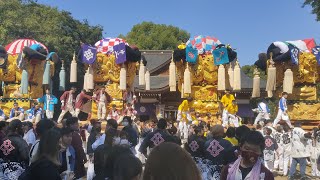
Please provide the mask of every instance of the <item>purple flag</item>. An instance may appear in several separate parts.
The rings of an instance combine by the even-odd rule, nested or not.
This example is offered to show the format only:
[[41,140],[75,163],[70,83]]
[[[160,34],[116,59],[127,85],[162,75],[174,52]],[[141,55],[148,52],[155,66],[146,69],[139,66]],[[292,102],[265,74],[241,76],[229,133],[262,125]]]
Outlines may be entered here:
[[126,62],[126,54],[125,47],[125,43],[119,43],[119,44],[114,46],[113,48],[116,59],[116,64],[121,64],[125,62]]
[[93,64],[95,62],[96,58],[97,51],[96,47],[93,47],[89,45],[85,44],[83,44],[81,48],[82,54],[82,62],[88,64]]

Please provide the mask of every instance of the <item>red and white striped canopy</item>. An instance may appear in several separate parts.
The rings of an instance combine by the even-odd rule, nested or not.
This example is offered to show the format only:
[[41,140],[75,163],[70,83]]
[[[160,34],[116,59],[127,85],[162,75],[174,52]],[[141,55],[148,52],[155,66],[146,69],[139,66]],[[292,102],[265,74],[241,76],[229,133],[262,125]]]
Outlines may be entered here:
[[5,49],[6,49],[8,54],[12,54],[13,55],[21,53],[24,47],[26,46],[28,47],[34,44],[39,44],[46,49],[47,53],[48,51],[48,50],[46,46],[39,42],[35,40],[31,39],[18,39],[14,41],[6,46]]

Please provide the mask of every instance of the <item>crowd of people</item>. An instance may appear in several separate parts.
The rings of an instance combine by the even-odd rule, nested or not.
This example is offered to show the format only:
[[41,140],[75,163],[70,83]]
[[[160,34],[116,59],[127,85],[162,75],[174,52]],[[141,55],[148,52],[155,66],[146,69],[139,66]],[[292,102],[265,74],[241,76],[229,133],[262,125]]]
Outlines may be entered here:
[[[258,109],[254,109],[258,114],[251,129],[247,126],[241,124],[241,118],[237,116],[238,107],[234,96],[227,90],[221,100],[223,109],[220,122],[213,123],[209,112],[204,119],[198,112],[190,110],[191,98],[184,100],[179,107],[176,121],[169,121],[159,117],[157,120],[140,122],[135,119],[135,113],[133,105],[134,98],[129,95],[126,106],[121,113],[113,103],[109,112],[105,109],[110,101],[110,97],[103,86],[91,96],[84,90],[76,96],[76,89],[72,88],[60,97],[61,107],[61,112],[58,118],[54,119],[54,105],[58,103],[58,99],[47,89],[45,95],[34,102],[34,106],[25,112],[16,102],[8,117],[0,108],[0,179],[16,180],[43,179],[53,180],[60,179],[66,180],[87,178],[89,180],[160,180],[164,179],[189,180],[203,180],[220,179],[224,180],[259,179],[274,180],[274,174],[288,176],[290,180],[295,178],[297,163],[300,168],[300,178],[306,178],[306,164],[311,163],[311,176],[320,177],[319,165],[320,145],[320,131],[317,127],[311,132],[304,131],[301,127],[301,122],[296,122],[292,127],[287,112],[287,93],[283,92],[278,105],[278,114],[275,120],[270,120],[270,111],[267,104],[263,99],[258,105]],[[91,100],[96,101],[97,107],[97,119],[91,119],[89,124],[80,127],[78,116],[84,105]],[[106,120],[106,127],[102,127],[102,120]],[[68,118],[64,119],[67,112],[72,115]],[[279,120],[284,120],[286,124],[280,125]],[[39,103],[43,103],[42,109]]]
[[[279,175],[287,176],[292,180],[296,174],[296,165],[300,165],[300,177],[305,179],[307,163],[311,163],[312,170],[311,174],[315,177],[320,177],[319,169],[320,165],[318,161],[320,136],[319,129],[315,128],[313,132],[305,132],[301,127],[301,122],[295,122],[293,130],[287,125],[276,125],[275,129],[271,120],[262,121],[251,129],[245,125],[225,128],[221,125],[211,125],[201,121],[196,125],[192,124],[188,125],[188,138],[184,140],[184,134],[178,130],[177,123],[168,121],[162,118],[156,121],[144,122],[134,122],[129,116],[125,116],[120,124],[114,119],[108,119],[103,134],[101,121],[91,120],[90,125],[79,127],[79,118],[73,117],[65,119],[62,127],[57,127],[56,123],[48,119],[40,120],[35,126],[29,121],[22,122],[16,118],[10,122],[0,121],[0,136],[1,140],[0,153],[0,179],[18,180],[41,179],[54,180],[59,179],[68,180],[85,178],[95,180],[152,180],[172,179],[197,180],[220,179],[224,180],[257,179],[273,180],[275,171]],[[82,135],[85,130],[89,135],[86,139]]]

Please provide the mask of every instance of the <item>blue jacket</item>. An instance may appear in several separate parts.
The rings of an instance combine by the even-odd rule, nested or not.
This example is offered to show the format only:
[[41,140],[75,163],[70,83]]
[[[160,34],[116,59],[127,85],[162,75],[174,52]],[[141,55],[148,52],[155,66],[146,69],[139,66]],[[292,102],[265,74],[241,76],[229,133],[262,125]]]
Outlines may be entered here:
[[39,109],[35,111],[35,109],[33,106],[31,109],[27,110],[27,115],[28,119],[32,119],[35,118],[36,115],[39,114],[41,115],[41,118],[45,118],[43,116],[43,112],[42,108],[39,108]]
[[[71,155],[71,158],[69,155],[69,158],[70,170],[73,171],[75,170],[75,162],[76,156],[75,149],[71,146],[69,146],[66,151],[69,151]],[[62,152],[59,153],[59,157],[61,164],[63,161]]]
[[[54,105],[58,103],[58,99],[53,95],[50,95],[50,99],[51,98],[49,102],[49,110],[52,111],[54,110]],[[44,105],[43,109],[46,110],[47,110],[47,95],[46,95],[42,96],[43,97],[37,99],[39,103],[43,103]]]
[[[9,118],[13,118],[15,115],[15,110],[13,107],[10,112],[10,114]],[[21,111],[21,113],[24,113],[24,109],[20,107],[19,106],[18,111]]]
[[279,101],[279,110],[280,108],[283,112],[287,110],[287,106],[286,101],[287,101],[283,96]]

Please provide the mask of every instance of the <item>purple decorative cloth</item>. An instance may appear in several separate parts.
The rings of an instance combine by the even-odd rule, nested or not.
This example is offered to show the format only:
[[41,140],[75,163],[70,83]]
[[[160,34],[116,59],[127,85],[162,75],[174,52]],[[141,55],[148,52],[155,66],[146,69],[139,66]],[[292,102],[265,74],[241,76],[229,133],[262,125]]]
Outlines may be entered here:
[[95,61],[96,60],[97,48],[86,44],[83,44],[81,47],[81,53],[82,57],[81,59],[83,63],[89,64],[93,64]]
[[113,48],[116,59],[116,64],[121,64],[125,62],[126,62],[126,54],[125,47],[125,43],[119,43],[119,44],[114,46]]

